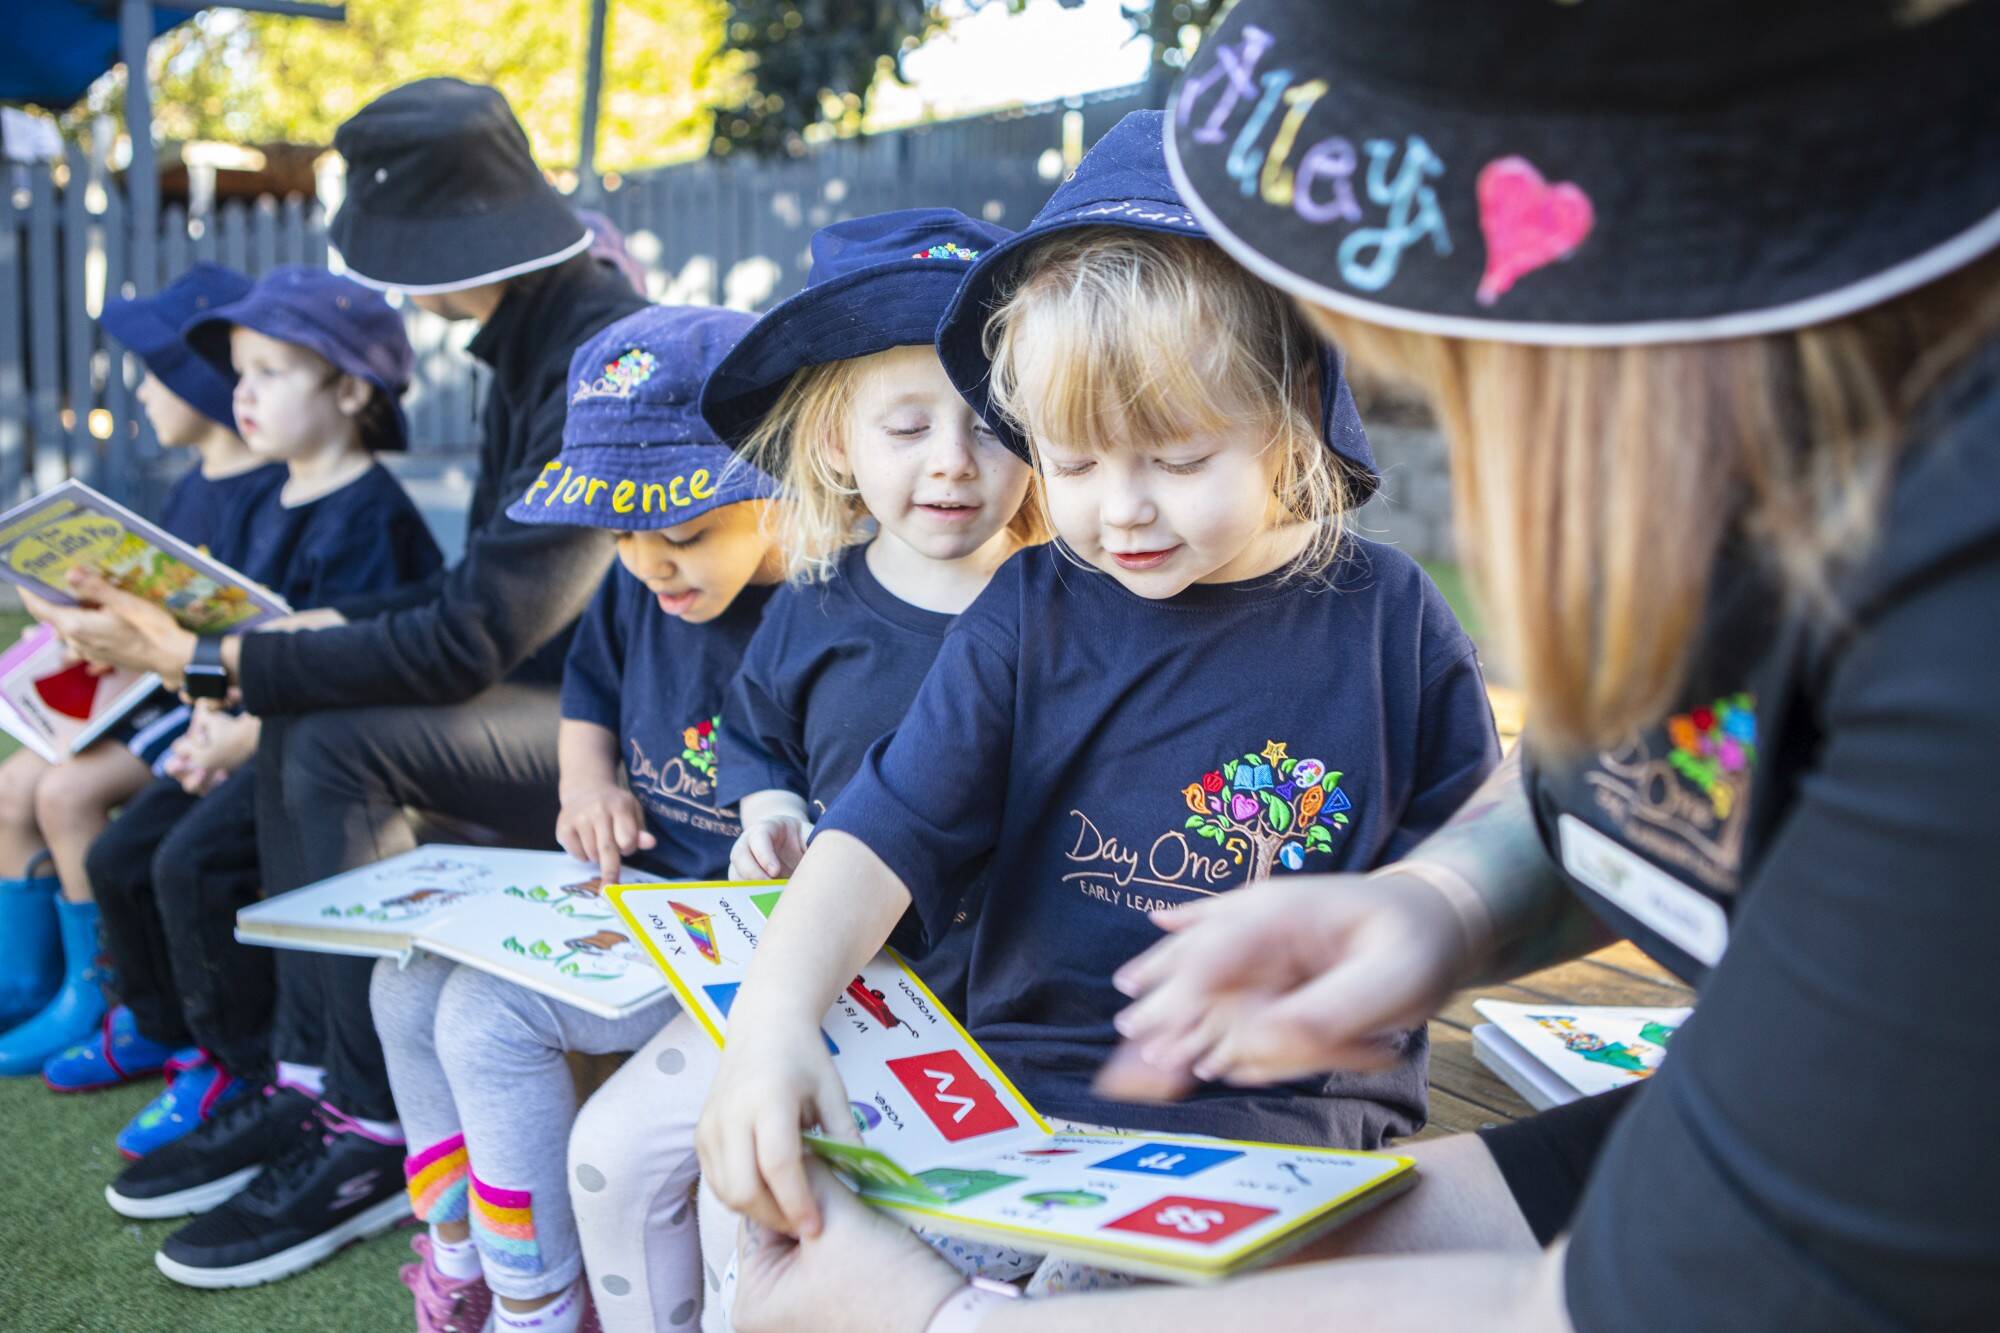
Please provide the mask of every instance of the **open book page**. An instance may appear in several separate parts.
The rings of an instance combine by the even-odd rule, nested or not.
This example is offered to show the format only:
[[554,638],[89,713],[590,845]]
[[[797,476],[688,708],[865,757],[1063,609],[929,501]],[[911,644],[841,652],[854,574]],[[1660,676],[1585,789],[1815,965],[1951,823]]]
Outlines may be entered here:
[[1692,1011],[1686,1008],[1653,1008],[1525,1004],[1483,999],[1475,1001],[1475,1009],[1523,1052],[1583,1096],[1595,1095],[1649,1077],[1660,1066],[1674,1032]]
[[[668,998],[668,987],[620,917],[598,891],[599,880],[587,875],[564,886],[544,881],[530,885],[516,883],[481,896],[417,934],[416,947],[493,974],[605,1018],[618,1018]],[[575,877],[579,868],[570,861],[568,873]]]
[[70,568],[97,569],[111,584],[168,609],[185,629],[204,636],[245,630],[291,612],[283,599],[80,482],[71,479],[0,516],[0,576],[59,605],[76,605],[65,582]]
[[0,725],[49,763],[59,763],[84,748],[159,687],[158,676],[119,669],[95,676],[84,663],[71,661],[48,625],[32,625],[0,660]]
[[[1178,1281],[1211,1280],[1304,1243],[1338,1219],[1406,1185],[1411,1162],[1395,1156],[1154,1135],[1124,1137],[1055,1132],[910,970],[888,950],[867,965],[829,1010],[821,1030],[847,1091],[864,1149],[809,1135],[813,1149],[838,1167],[870,1202],[942,1232],[1052,1252]],[[732,1003],[781,884],[615,886],[608,894],[673,983],[685,1006],[721,1044]]]

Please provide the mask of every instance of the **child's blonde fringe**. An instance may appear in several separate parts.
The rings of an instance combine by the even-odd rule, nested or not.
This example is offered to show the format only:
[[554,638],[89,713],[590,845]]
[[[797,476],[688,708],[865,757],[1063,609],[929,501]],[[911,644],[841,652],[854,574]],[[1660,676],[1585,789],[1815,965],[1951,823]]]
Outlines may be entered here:
[[1205,241],[1106,227],[1064,232],[1031,251],[1020,263],[1021,279],[1003,293],[984,331],[995,407],[1031,442],[1046,440],[1091,453],[1240,430],[1247,420],[1266,433],[1278,454],[1271,522],[1309,524],[1311,540],[1287,568],[1288,575],[1322,575],[1341,554],[1351,483],[1322,438],[1320,346],[1309,324],[1280,293],[1250,275]]

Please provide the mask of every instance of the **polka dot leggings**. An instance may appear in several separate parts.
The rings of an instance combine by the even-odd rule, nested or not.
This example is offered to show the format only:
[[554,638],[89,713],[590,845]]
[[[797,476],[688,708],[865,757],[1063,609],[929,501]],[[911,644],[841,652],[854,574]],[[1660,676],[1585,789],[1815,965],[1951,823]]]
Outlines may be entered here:
[[675,1333],[711,1324],[702,1314],[734,1247],[736,1219],[705,1189],[696,1208],[697,1161],[693,1132],[720,1061],[720,1052],[694,1021],[678,1013],[597,1091],[579,1114],[570,1137],[568,1171],[570,1197],[599,1318],[606,1333],[647,1330]]

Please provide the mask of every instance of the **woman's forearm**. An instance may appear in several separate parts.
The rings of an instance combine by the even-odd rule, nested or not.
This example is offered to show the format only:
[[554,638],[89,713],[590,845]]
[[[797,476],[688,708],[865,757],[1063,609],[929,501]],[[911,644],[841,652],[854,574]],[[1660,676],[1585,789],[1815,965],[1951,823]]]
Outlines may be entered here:
[[732,1025],[745,1015],[754,1022],[818,1023],[832,1000],[881,948],[911,900],[900,878],[864,844],[846,833],[830,831],[816,837],[791,878],[754,953],[740,993],[731,1010]]
[[1550,859],[1534,822],[1518,744],[1461,810],[1411,852],[1405,861],[1436,864],[1452,872],[1478,893],[1490,926],[1489,940],[1467,985],[1502,980],[1586,952],[1608,940],[1586,908],[1569,892],[1556,864]]
[[1062,1299],[1011,1301],[997,1306],[978,1326],[979,1333],[1159,1333],[1163,1329],[1255,1329],[1262,1333],[1444,1333],[1570,1333],[1560,1286],[1562,1246],[1534,1254],[1465,1253],[1361,1258],[1277,1270],[1218,1286],[1200,1288],[1151,1286]]

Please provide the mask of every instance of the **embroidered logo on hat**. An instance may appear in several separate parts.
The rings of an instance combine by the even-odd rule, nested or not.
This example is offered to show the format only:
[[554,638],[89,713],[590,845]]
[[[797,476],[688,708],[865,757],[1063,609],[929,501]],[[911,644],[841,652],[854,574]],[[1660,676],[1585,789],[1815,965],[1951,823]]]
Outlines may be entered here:
[[954,242],[947,242],[942,244],[933,245],[912,255],[912,259],[956,259],[966,262],[972,262],[978,258],[981,251],[963,247]]
[[595,398],[630,398],[636,388],[650,379],[658,363],[653,353],[633,347],[614,360],[605,364],[603,373],[594,381],[579,380],[571,399],[572,404]]

